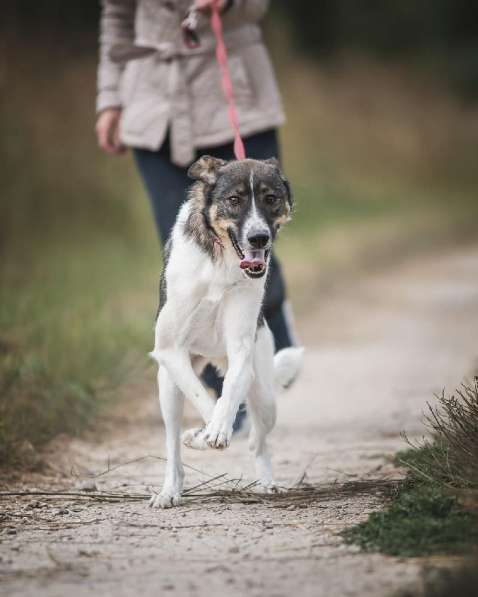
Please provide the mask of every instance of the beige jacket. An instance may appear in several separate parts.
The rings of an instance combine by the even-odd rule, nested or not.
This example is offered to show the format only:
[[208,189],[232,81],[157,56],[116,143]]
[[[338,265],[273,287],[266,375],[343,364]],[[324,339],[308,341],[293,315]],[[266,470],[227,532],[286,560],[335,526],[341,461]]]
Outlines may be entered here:
[[[100,40],[100,58],[98,72],[97,111],[118,105],[123,108],[120,129],[121,140],[128,146],[155,149],[161,147],[169,127],[172,159],[178,165],[185,166],[194,159],[195,149],[222,144],[231,141],[233,137],[227,115],[227,107],[223,94],[214,52],[215,42],[206,16],[199,24],[200,47],[188,50],[183,40],[180,25],[192,0],[103,0]],[[285,121],[274,74],[257,24],[267,9],[268,0],[234,0],[223,17],[226,45],[229,52],[229,63],[240,123],[241,133],[245,136],[280,125]]]

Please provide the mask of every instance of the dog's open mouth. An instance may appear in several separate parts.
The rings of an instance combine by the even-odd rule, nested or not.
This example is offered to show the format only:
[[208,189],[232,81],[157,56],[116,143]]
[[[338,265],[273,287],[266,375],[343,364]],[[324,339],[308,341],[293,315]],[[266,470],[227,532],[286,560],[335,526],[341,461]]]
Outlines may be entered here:
[[266,268],[267,252],[263,249],[259,250],[246,250],[240,262],[240,268],[244,270],[246,274],[252,277],[261,277],[265,272]]
[[233,232],[229,229],[228,231],[231,242],[240,260],[240,267],[250,278],[261,278],[266,272],[267,261],[270,251],[266,249],[249,249],[243,250],[240,246]]

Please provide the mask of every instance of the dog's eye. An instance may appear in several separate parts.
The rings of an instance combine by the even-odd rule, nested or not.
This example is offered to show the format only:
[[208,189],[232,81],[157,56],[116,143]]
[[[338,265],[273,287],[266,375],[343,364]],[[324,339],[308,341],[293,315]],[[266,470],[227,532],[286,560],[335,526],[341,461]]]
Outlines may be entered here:
[[276,205],[278,198],[276,195],[272,194],[269,194],[265,196],[264,200],[267,205],[272,206]]
[[227,202],[233,207],[236,207],[240,205],[241,199],[239,196],[231,196],[227,198]]

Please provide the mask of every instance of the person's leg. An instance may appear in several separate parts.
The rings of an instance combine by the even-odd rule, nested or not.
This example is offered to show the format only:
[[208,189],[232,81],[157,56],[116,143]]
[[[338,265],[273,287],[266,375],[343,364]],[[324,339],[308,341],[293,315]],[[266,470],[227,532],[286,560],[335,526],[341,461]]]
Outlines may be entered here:
[[283,348],[289,347],[295,344],[291,320],[287,317],[288,313],[288,304],[286,300],[286,291],[280,264],[273,252],[272,254],[269,268],[264,305],[264,316],[273,334],[276,353]]
[[176,166],[171,161],[169,153],[169,144],[167,140],[159,151],[153,151],[142,149],[134,149],[134,157],[151,202],[157,228],[162,244],[165,244],[174,225],[180,207],[186,198],[186,191],[191,182],[187,175],[187,169]]
[[[294,336],[290,319],[287,315],[288,306],[286,300],[286,290],[279,262],[273,252],[269,269],[264,306],[264,315],[273,334],[276,351],[294,345]],[[255,159],[267,159],[273,157],[280,159],[280,150],[276,130],[268,130],[251,136],[244,139],[245,148],[247,157]],[[233,145],[229,143],[218,147],[206,148],[200,152],[227,160],[234,159]]]

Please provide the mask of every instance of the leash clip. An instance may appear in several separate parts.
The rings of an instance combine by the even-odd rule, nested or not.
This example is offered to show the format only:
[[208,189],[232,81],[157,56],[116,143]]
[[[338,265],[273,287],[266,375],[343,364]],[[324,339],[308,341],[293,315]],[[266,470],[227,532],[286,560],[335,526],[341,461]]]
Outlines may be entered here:
[[198,10],[194,8],[190,8],[187,13],[181,24],[181,28],[184,42],[186,46],[190,49],[194,49],[200,47],[200,40],[198,35],[196,31],[198,24]]

